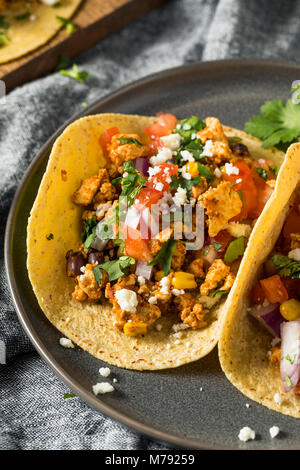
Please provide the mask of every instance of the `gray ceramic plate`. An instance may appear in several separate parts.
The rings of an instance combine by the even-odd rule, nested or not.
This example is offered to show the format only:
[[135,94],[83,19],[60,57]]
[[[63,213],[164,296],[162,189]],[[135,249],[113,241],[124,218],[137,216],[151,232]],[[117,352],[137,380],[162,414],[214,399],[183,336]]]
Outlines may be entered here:
[[[118,378],[115,392],[99,398],[94,396],[90,387],[99,380],[98,370],[102,362],[79,349],[67,350],[59,346],[58,340],[61,335],[48,321],[39,308],[29,282],[26,267],[26,231],[27,219],[42,177],[53,142],[70,120],[45,144],[30,166],[16,194],[8,220],[6,236],[6,264],[10,287],[19,318],[25,330],[38,352],[54,371],[73,391],[97,410],[144,434],[156,439],[187,448],[232,449],[242,448],[255,449],[300,449],[300,421],[268,410],[246,398],[229,383],[220,369],[216,350],[203,360],[172,370],[153,372],[135,372],[112,367],[113,375]],[[136,82],[100,100],[72,119],[88,114],[107,112],[134,113],[152,115],[161,110],[174,113],[179,119],[194,114],[204,117],[210,115],[219,117],[226,124],[243,129],[246,120],[258,111],[261,104],[268,99],[288,99],[292,81],[300,78],[300,68],[292,65],[262,61],[221,61],[217,62],[195,64],[166,71]],[[238,439],[239,429],[247,424],[257,431],[257,440],[242,444]],[[272,441],[269,435],[269,428],[277,424],[281,430],[280,436]],[[245,407],[250,402],[250,408]]]

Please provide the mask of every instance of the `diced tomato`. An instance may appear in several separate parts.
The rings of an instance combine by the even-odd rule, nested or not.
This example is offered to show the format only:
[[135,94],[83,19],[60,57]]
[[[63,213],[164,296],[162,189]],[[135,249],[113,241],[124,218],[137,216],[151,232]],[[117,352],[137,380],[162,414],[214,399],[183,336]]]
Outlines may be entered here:
[[291,211],[287,217],[286,221],[283,228],[283,234],[285,238],[290,239],[291,237],[290,238],[291,233],[299,233],[300,231],[300,215],[296,207],[294,207]]
[[149,151],[150,149],[149,157],[156,155],[158,153],[159,149],[163,147],[163,144],[159,137],[158,137],[151,139],[149,146]]
[[264,290],[258,281],[254,286],[251,293],[251,299],[254,304],[261,304],[264,302],[265,298],[265,294]]
[[[233,165],[239,169],[239,175],[232,174],[228,176],[225,172],[223,177],[225,181],[229,181],[233,183],[232,189],[235,191],[241,191],[241,197],[243,201],[243,206],[240,214],[239,214],[231,220],[235,221],[239,221],[244,219],[250,216],[251,212],[255,210],[257,206],[257,191],[252,172],[249,166],[242,160],[237,160]],[[236,181],[241,179],[237,184]]]
[[178,166],[173,164],[170,164],[165,163],[158,165],[161,170],[161,171],[148,179],[147,183],[146,181],[146,186],[152,188],[157,189],[156,187],[157,183],[162,183],[164,188],[160,189],[162,193],[166,191],[168,192],[170,188],[169,182],[167,181],[171,176],[179,174],[178,173]]
[[282,281],[288,293],[289,298],[294,298],[299,300],[300,292],[300,279],[294,279],[286,277],[287,278],[281,278]]
[[262,280],[261,279],[260,283],[264,291],[266,297],[269,302],[273,304],[278,302],[281,303],[289,299],[288,293],[279,275],[274,275],[270,277]]
[[153,139],[167,135],[169,132],[173,130],[177,122],[177,118],[174,115],[170,114],[166,114],[160,113],[162,114],[158,114],[158,121],[144,129],[150,139]]
[[104,154],[107,155],[107,144],[110,144],[112,139],[113,135],[121,133],[117,127],[113,127],[108,129],[103,132],[99,139],[99,142],[102,148]]
[[150,208],[151,205],[156,205],[159,200],[162,196],[162,192],[154,189],[152,188],[146,187],[148,188],[142,188],[139,193],[134,204],[137,208],[141,209],[146,208]]
[[125,251],[124,249],[126,255],[138,260],[148,261],[152,259],[152,257],[149,246],[149,241],[141,237],[141,233],[139,231],[126,226],[125,225],[122,231],[125,241]]
[[270,162],[263,159],[259,159],[259,160],[252,162],[252,168],[253,176],[257,191],[257,204],[255,208],[249,213],[249,217],[253,219],[259,217],[264,207],[271,195],[274,190],[267,184],[265,179],[260,176],[257,171],[257,168],[261,168],[266,171],[269,179],[274,178],[273,174],[269,171],[269,166]]
[[218,244],[223,245],[217,250],[216,250],[218,254],[218,257],[222,257],[225,253],[230,242],[234,240],[234,237],[231,236],[227,230],[221,230],[215,237],[211,238],[210,239],[210,244],[215,243],[213,244]]

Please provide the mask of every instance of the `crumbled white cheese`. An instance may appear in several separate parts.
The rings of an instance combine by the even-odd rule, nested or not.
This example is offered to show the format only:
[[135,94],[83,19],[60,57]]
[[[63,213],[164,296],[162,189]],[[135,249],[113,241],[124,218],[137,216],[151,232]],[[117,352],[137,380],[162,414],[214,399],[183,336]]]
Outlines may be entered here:
[[183,334],[183,333],[184,332],[181,331],[177,332],[171,335],[174,337],[177,338],[181,338]]
[[195,160],[193,156],[189,151],[185,150],[181,151],[180,153],[183,161],[194,162]]
[[187,201],[187,190],[179,186],[174,196],[173,197],[173,201],[176,206],[180,206],[185,204]]
[[144,285],[145,283],[145,278],[142,276],[138,276],[138,281],[140,285]]
[[166,346],[166,348],[168,351],[171,347],[172,346],[168,343]]
[[180,340],[178,339],[177,338],[174,342],[175,346],[176,345],[180,344]]
[[162,191],[164,187],[163,183],[159,182],[155,182],[157,183],[154,183],[153,188],[157,190],[158,191]]
[[182,289],[175,289],[175,287],[172,291],[172,294],[176,296],[182,295],[186,292]]
[[172,153],[171,149],[167,148],[168,147],[164,147],[159,150],[157,155],[150,158],[150,161],[151,165],[155,166],[165,162],[172,159]]
[[280,428],[277,426],[273,426],[269,429],[270,435],[272,439],[278,435],[280,431]]
[[246,405],[246,408],[250,408],[250,404],[246,403],[245,407]]
[[81,272],[84,273],[85,273],[85,271],[86,267],[84,266],[83,265],[80,269]]
[[113,383],[117,383],[118,382],[117,378],[114,378],[113,381]]
[[288,253],[288,257],[294,260],[299,261],[300,261],[300,248],[297,248],[292,250]]
[[74,345],[70,339],[62,337],[62,338],[59,339],[59,341],[60,345],[66,348],[74,348]]
[[237,184],[242,182],[242,179],[240,178],[239,177],[236,181]]
[[183,178],[187,180],[191,180],[191,175],[188,171],[187,173],[186,166],[185,164],[180,170],[181,173]]
[[148,303],[151,304],[157,304],[157,298],[155,296],[151,296],[148,300]]
[[212,151],[213,145],[213,144],[212,140],[207,140],[205,143],[203,150],[203,151],[200,156],[202,157],[206,156],[208,157],[212,157],[213,155]]
[[100,375],[104,377],[108,377],[110,375],[111,371],[108,367],[101,367],[99,370]]
[[276,404],[281,405],[283,401],[283,397],[278,393],[275,393],[274,396],[274,400]]
[[157,174],[161,172],[161,168],[159,166],[155,166],[152,168],[153,167],[149,167],[148,171],[149,177],[155,176]]
[[128,176],[128,172],[124,172],[122,176],[124,178],[126,178]]
[[170,277],[166,276],[162,278],[160,282],[160,292],[163,294],[168,295],[170,293],[169,290],[171,283]]
[[221,178],[222,174],[219,168],[215,168],[214,173],[214,174],[217,178]]
[[164,146],[172,150],[172,151],[176,151],[180,146],[180,143],[182,138],[179,133],[176,133],[161,137],[160,139],[163,143]]
[[137,297],[136,292],[133,291],[128,289],[121,289],[117,291],[116,290],[115,296],[121,309],[132,313],[136,313],[136,308],[138,304],[138,300]]
[[193,140],[197,139],[197,134],[196,133],[192,133],[191,138],[191,140]]
[[191,125],[188,123],[184,123],[182,127],[183,130],[190,130],[191,129]]
[[190,327],[188,326],[190,325],[188,325],[184,323],[177,323],[179,324],[174,324],[172,325],[172,329],[176,332],[181,331],[179,330],[184,330]]
[[204,391],[203,390],[203,387],[200,387],[200,392]]
[[103,383],[98,383],[93,386],[92,388],[95,395],[108,393],[113,391],[115,390],[113,386],[110,383],[106,382],[101,382]]
[[238,436],[241,441],[246,442],[251,439],[255,439],[255,431],[251,429],[252,428],[245,426],[247,427],[242,428],[240,431]]
[[239,168],[235,167],[232,163],[225,163],[225,171],[227,175],[238,175],[239,173]]

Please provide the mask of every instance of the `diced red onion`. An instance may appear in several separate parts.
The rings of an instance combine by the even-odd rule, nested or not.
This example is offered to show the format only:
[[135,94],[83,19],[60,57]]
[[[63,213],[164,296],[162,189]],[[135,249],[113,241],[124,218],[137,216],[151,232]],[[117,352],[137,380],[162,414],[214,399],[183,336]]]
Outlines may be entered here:
[[140,221],[141,213],[140,211],[133,206],[131,206],[128,210],[126,215],[125,222],[124,220],[125,225],[131,228],[136,229],[138,226]]
[[281,323],[281,336],[282,340],[281,347],[281,354],[280,369],[284,390],[286,393],[296,386],[299,380],[300,374],[300,321],[289,321]]
[[97,236],[91,245],[91,247],[99,251],[102,251],[105,247],[107,244],[109,240],[102,240],[99,238]]
[[202,256],[204,264],[204,267],[209,267],[214,261],[217,257],[217,251],[213,248],[209,248],[209,246],[204,246],[203,249],[203,253],[204,253],[208,250],[209,250],[208,253]]
[[150,164],[148,159],[143,157],[141,157],[133,160],[133,164],[136,170],[143,174],[144,176],[148,177],[148,171]]
[[147,280],[150,280],[152,276],[153,270],[153,266],[149,266],[148,267],[147,262],[140,260],[137,262],[135,274],[138,276],[142,276],[143,277]]
[[256,318],[267,330],[271,334],[275,337],[280,338],[280,325],[284,320],[280,313],[279,304],[270,304],[266,306],[260,305],[256,305],[251,309],[250,314]]

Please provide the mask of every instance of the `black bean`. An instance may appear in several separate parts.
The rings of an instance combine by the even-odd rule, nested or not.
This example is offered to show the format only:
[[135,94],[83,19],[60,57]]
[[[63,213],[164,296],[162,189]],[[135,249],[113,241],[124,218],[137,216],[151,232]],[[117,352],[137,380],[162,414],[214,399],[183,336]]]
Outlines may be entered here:
[[98,251],[91,251],[88,257],[88,263],[91,264],[96,264],[94,263],[98,262],[98,264],[102,263],[103,259],[103,255]]
[[80,252],[75,252],[74,254],[73,250],[69,250],[66,255],[67,263],[66,262],[67,275],[70,277],[75,277],[82,274],[81,270],[80,269],[84,266],[86,265],[86,259],[82,253]]
[[234,154],[238,156],[245,157],[250,155],[247,146],[241,143],[232,143],[230,146],[231,149]]

